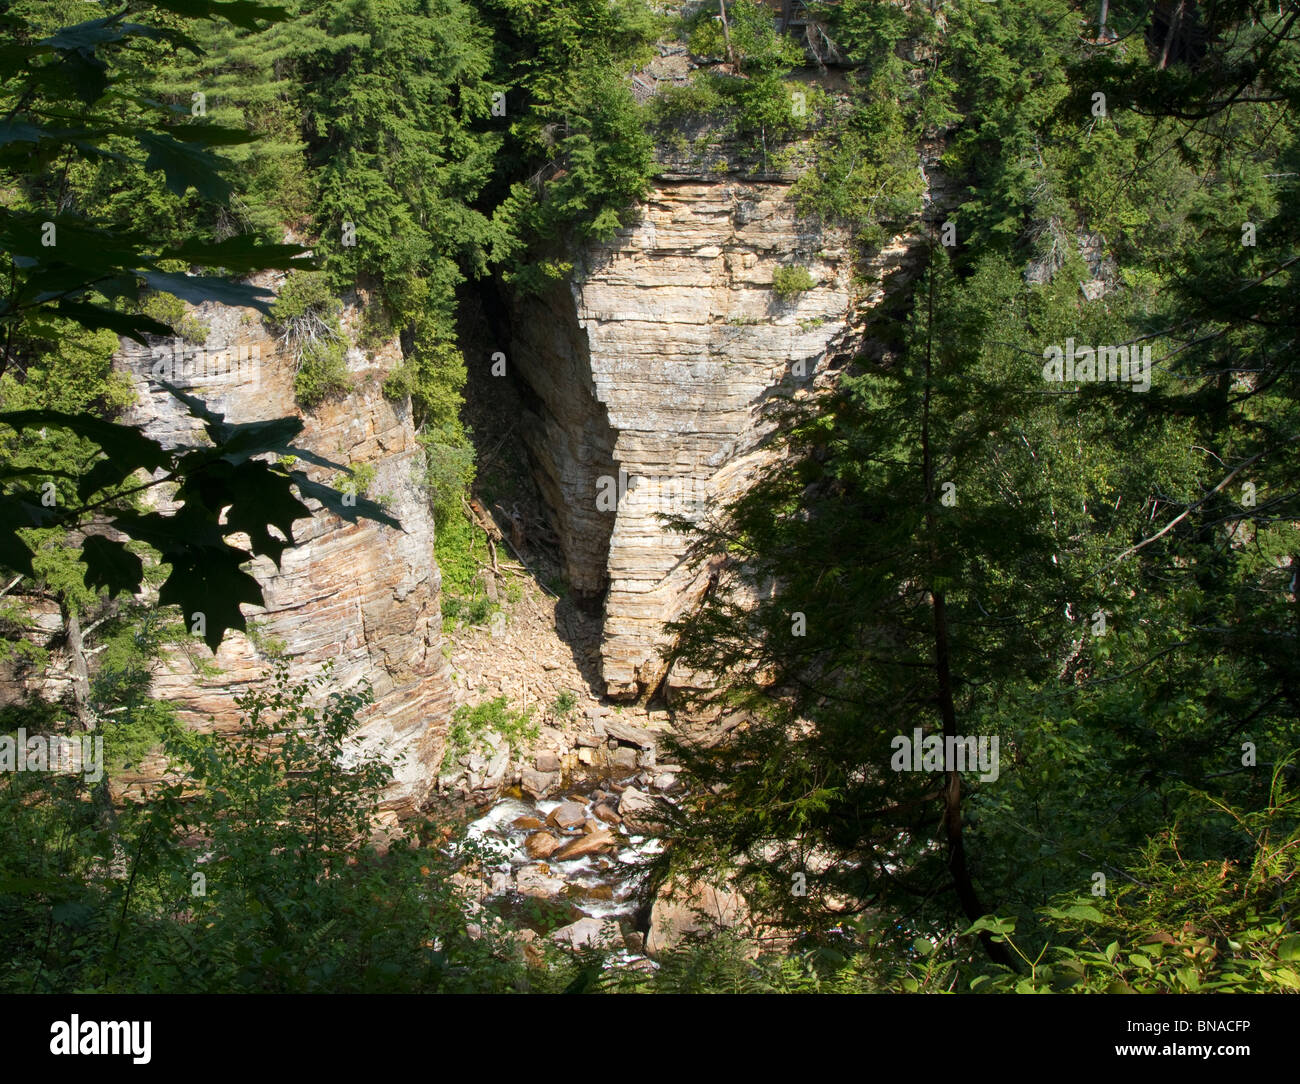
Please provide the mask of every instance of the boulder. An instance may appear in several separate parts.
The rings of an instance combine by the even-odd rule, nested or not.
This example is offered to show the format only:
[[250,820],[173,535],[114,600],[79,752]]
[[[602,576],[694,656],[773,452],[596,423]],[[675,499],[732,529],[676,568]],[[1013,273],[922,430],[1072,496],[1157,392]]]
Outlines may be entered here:
[[536,755],[534,763],[537,771],[545,773],[551,773],[561,771],[561,764],[559,756],[555,753],[550,751],[544,751]]
[[537,830],[544,829],[545,825],[543,821],[537,817],[524,815],[518,818],[512,823],[512,827],[519,830]]
[[559,771],[547,773],[540,772],[530,769],[525,769],[521,774],[520,784],[523,790],[537,799],[543,798],[559,786],[561,779]]
[[549,832],[539,831],[528,836],[524,844],[524,848],[529,857],[536,859],[544,859],[550,857],[560,846],[560,841]]
[[621,937],[617,924],[609,920],[585,917],[554,931],[551,935],[551,939],[578,949],[590,947],[614,947]]
[[743,898],[737,893],[699,882],[679,887],[675,894],[665,885],[652,904],[648,934],[645,940],[645,953],[653,958],[679,944],[688,933],[735,927],[748,920],[748,911]]
[[567,830],[581,828],[587,819],[584,805],[573,801],[566,801],[554,809],[546,818],[547,824],[553,827]]
[[521,894],[534,897],[554,897],[564,890],[565,883],[562,879],[551,876],[549,867],[544,864],[521,867],[516,876],[516,888]]
[[616,768],[628,771],[633,771],[638,767],[636,749],[625,747],[619,747],[612,751],[609,759],[612,766]]
[[551,855],[554,860],[563,861],[585,857],[616,846],[615,836],[605,828],[568,841]]
[[650,731],[609,718],[602,720],[604,729],[608,736],[622,742],[634,745],[644,749],[652,748],[656,743],[655,735]]
[[662,826],[657,820],[657,806],[655,800],[645,793],[634,787],[628,787],[619,798],[618,813],[627,829],[633,833],[652,835],[660,831]]
[[492,758],[487,767],[484,775],[483,786],[492,790],[497,790],[504,784],[506,772],[510,764],[510,751],[508,745],[498,750]]
[[616,811],[615,806],[606,801],[600,801],[593,809],[593,816],[598,819],[607,823],[616,825],[621,823],[622,819]]

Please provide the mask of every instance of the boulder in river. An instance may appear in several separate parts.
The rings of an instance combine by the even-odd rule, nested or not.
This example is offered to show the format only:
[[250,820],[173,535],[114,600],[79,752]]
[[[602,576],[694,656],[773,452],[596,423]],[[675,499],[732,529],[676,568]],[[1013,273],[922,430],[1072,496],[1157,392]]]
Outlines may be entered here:
[[540,864],[522,867],[516,877],[516,888],[521,894],[536,897],[554,897],[564,890],[565,883],[561,878],[551,876],[548,865]]
[[618,926],[614,921],[585,917],[575,922],[554,931],[551,935],[551,939],[578,949],[599,946],[613,947],[622,937]]
[[662,829],[656,818],[657,808],[655,800],[645,793],[634,787],[628,787],[619,798],[618,813],[627,829],[635,833],[653,835]]
[[537,831],[527,837],[524,844],[525,851],[532,859],[545,859],[551,856],[560,846],[560,841],[549,832]]
[[553,827],[567,830],[581,828],[585,822],[586,818],[585,805],[575,801],[566,801],[554,809],[546,818],[547,824]]
[[566,861],[598,853],[616,846],[616,840],[612,833],[605,829],[600,829],[596,831],[571,840],[554,852],[552,856],[556,861]]

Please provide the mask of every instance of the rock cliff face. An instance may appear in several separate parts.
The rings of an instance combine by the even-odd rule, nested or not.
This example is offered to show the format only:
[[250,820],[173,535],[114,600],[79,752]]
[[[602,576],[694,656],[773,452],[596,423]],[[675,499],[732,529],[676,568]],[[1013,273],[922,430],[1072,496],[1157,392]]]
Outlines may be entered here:
[[[771,432],[762,408],[778,386],[806,387],[838,356],[855,346],[854,313],[867,298],[854,296],[850,239],[800,218],[789,196],[790,179],[676,174],[661,175],[634,225],[582,256],[571,279],[542,298],[514,299],[511,358],[533,395],[524,433],[544,496],[557,523],[573,590],[594,604],[604,595],[602,674],[608,695],[627,697],[658,685],[664,676],[662,625],[693,606],[707,586],[708,569],[692,572],[682,564],[688,538],[665,527],[659,514],[699,515],[739,494],[765,461],[764,439]],[[806,269],[813,285],[783,299],[774,288],[774,272],[783,267]],[[901,261],[907,247],[899,242],[879,254],[877,275]]]
[[[332,687],[344,688],[368,677],[376,700],[366,712],[360,738],[398,762],[385,806],[400,816],[415,811],[433,787],[452,698],[450,675],[440,651],[439,573],[433,556],[433,521],[417,482],[422,456],[406,404],[388,401],[381,392],[382,376],[401,359],[395,342],[369,356],[354,348],[347,355],[353,391],[307,414],[299,445],[342,464],[373,466],[375,474],[367,495],[386,499],[403,532],[364,519],[353,525],[311,502],[315,515],[294,525],[298,546],[285,551],[280,569],[262,557],[252,567],[264,589],[265,611],[248,614],[253,638],[232,632],[217,653],[218,676],[203,676],[195,662],[208,655],[205,646],[172,655],[155,677],[155,693],[178,706],[184,719],[201,726],[211,717],[219,728],[233,725],[238,717],[233,699],[270,670],[272,652],[282,649],[296,677],[316,673],[327,660],[333,663]],[[204,305],[196,314],[211,326],[206,347],[186,358],[129,344],[118,360],[135,385],[140,402],[129,419],[163,442],[201,441],[199,425],[150,375],[156,369],[233,421],[253,421],[294,413],[293,368],[253,311]],[[315,480],[330,481],[328,469],[308,468]],[[344,322],[349,325],[357,312],[349,307]]]

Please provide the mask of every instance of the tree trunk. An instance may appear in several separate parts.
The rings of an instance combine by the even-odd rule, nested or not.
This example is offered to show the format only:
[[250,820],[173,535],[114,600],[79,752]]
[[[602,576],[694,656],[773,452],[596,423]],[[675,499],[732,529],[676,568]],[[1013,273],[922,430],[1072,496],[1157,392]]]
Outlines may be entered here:
[[[66,597],[60,594],[59,602],[65,633],[65,642],[70,661],[69,667],[72,678],[73,711],[77,724],[84,735],[97,730],[97,720],[91,704],[88,661],[79,616]],[[92,802],[100,825],[111,841],[114,854],[109,866],[114,877],[125,876],[128,860],[117,826],[116,812],[113,806],[108,774],[105,766],[101,764],[102,774],[99,780],[90,785]]]
[[1178,0],[1171,15],[1164,41],[1159,62],[1159,69],[1164,70],[1167,66],[1176,35],[1181,25],[1185,7],[1185,0]]
[[65,642],[70,661],[69,667],[72,679],[73,711],[78,725],[83,732],[94,731],[95,721],[90,704],[90,691],[87,659],[78,613],[61,594],[59,598],[61,615],[65,632]]
[[720,15],[727,60],[733,71],[735,71],[736,67],[735,57],[729,31],[729,26],[726,7],[726,0],[719,0],[720,6]]

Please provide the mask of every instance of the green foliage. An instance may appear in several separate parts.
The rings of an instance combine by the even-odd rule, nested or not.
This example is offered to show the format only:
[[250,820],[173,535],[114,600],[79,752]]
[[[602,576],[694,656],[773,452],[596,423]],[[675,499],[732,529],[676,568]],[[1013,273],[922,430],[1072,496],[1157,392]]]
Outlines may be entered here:
[[571,240],[608,239],[622,223],[629,206],[645,195],[653,166],[650,140],[623,73],[649,56],[648,46],[659,28],[649,5],[636,0],[608,3],[599,0],[491,0],[487,3],[502,49],[495,77],[504,90],[510,120],[500,162],[512,182],[494,217],[505,238],[502,253],[510,260],[505,278],[521,290],[542,291],[572,270],[562,251]]
[[303,347],[294,381],[295,396],[299,404],[305,408],[310,408],[333,396],[345,393],[349,388],[344,344],[340,341],[310,342]]
[[778,71],[787,71],[803,62],[802,52],[791,37],[777,32],[771,9],[755,0],[729,0],[726,7],[727,31],[725,35],[719,6],[715,3],[703,5],[693,18],[688,28],[690,50],[694,56],[721,61],[734,61],[739,74],[757,76]]
[[920,210],[923,181],[918,166],[915,126],[908,121],[908,107],[896,96],[897,72],[883,70],[872,77],[854,98],[847,116],[826,123],[815,140],[812,165],[795,184],[793,194],[802,212],[854,227],[864,245],[878,245]]
[[[963,189],[953,250],[932,246],[916,289],[875,316],[876,355],[859,359],[820,402],[790,407],[781,465],[705,530],[697,556],[727,563],[699,616],[679,623],[679,659],[724,678],[726,698],[755,717],[715,750],[678,750],[701,789],[670,827],[676,843],[660,869],[697,876],[732,867],[754,905],[816,948],[838,950],[845,900],[883,912],[889,923],[854,935],[878,965],[874,989],[945,989],[968,972],[990,989],[1198,989],[1286,989],[1291,935],[1272,880],[1265,896],[1224,898],[1221,871],[1253,869],[1252,847],[1203,805],[1230,811],[1255,842],[1294,839],[1290,807],[1263,782],[1295,744],[1293,573],[1298,550],[1295,373],[1286,361],[1297,219],[1293,210],[1297,40],[1281,14],[1261,30],[1241,8],[1219,10],[1205,70],[1079,42],[1075,8],[1050,0],[995,10],[974,0],[945,6],[946,27],[922,81],[898,79],[898,15],[883,4],[842,4],[839,26],[864,60],[870,95],[854,103],[848,127],[829,129],[819,166],[798,185],[804,209],[854,224],[867,250],[913,205],[905,179],[917,134],[948,128],[945,170]],[[922,732],[996,736],[1004,753],[997,781],[965,775],[956,807],[942,775],[890,771],[892,736]],[[1105,383],[1053,386],[1041,374],[1045,346],[1150,342],[1155,359],[1149,393]],[[1109,873],[1112,899],[1080,906],[1077,895],[1098,869]],[[789,889],[811,854],[822,864],[802,898]],[[1243,78],[1279,101],[1236,102]],[[1090,110],[1095,87],[1112,88],[1105,118]],[[1271,240],[1243,245],[1243,220]],[[1010,968],[979,958],[971,933]],[[854,170],[885,164],[861,189]],[[970,926],[993,908],[1001,925]],[[1081,935],[1104,920],[1107,941]],[[1240,759],[1258,746],[1258,769]],[[1243,357],[1263,375],[1242,376]]]
[[525,981],[522,963],[487,922],[477,939],[466,931],[466,905],[448,880],[460,865],[476,859],[469,841],[458,846],[458,860],[411,834],[382,850],[371,843],[373,817],[392,767],[351,744],[359,712],[371,701],[368,688],[320,697],[327,674],[312,682],[291,682],[283,665],[268,686],[242,698],[242,729],[230,736],[178,734],[169,747],[182,776],[119,815],[116,825],[126,865],[115,872],[107,834],[97,829],[90,804],[79,800],[76,779],[6,772],[0,780],[0,915],[4,941],[0,988],[9,992],[384,992],[508,990]]
[[425,468],[424,481],[440,532],[450,528],[454,521],[463,518],[462,504],[463,496],[475,477],[475,466],[473,449],[460,427],[445,426],[440,429],[421,433],[419,439],[425,451]]
[[768,170],[768,156],[782,143],[807,133],[826,108],[826,95],[814,85],[786,81],[786,74],[804,63],[802,51],[789,36],[777,33],[770,9],[753,0],[733,0],[727,6],[729,42],[725,39],[717,5],[704,6],[687,22],[684,31],[693,55],[724,65],[695,73],[690,83],[666,89],[648,103],[649,118],[661,142],[679,143],[682,129],[712,129],[715,139],[737,141]]
[[169,327],[186,342],[195,345],[202,345],[206,342],[209,331],[208,325],[188,312],[184,303],[180,298],[164,293],[151,293],[146,299],[142,307],[143,314],[154,320]]
[[457,507],[454,511],[448,511],[447,518],[439,523],[435,540],[435,554],[442,577],[441,607],[443,631],[449,633],[464,625],[483,626],[502,607],[485,594],[483,580],[488,554],[481,530],[475,526],[461,508]]
[[[6,29],[14,44],[0,68],[0,102],[9,135],[0,154],[0,180],[11,195],[0,215],[0,246],[6,254],[2,270],[8,285],[0,317],[8,343],[31,319],[55,312],[89,329],[107,328],[145,343],[144,334],[169,334],[169,328],[141,313],[135,303],[142,285],[194,301],[210,299],[265,306],[265,291],[217,278],[178,275],[165,269],[168,260],[241,272],[267,266],[292,266],[300,250],[292,246],[258,246],[253,237],[229,237],[221,245],[196,232],[148,228],[137,218],[113,214],[106,223],[66,198],[69,181],[95,205],[96,176],[160,174],[171,196],[183,199],[191,188],[204,200],[223,201],[232,191],[219,150],[252,139],[246,132],[206,123],[179,123],[168,107],[140,94],[139,61],[168,47],[198,49],[173,18],[128,22],[124,11],[52,33],[60,10],[24,6],[6,12]],[[194,15],[205,15],[215,5],[200,1],[190,6]],[[271,8],[256,8],[258,20],[274,13]],[[0,372],[14,361],[7,349]]]
[[287,352],[295,361],[295,396],[301,407],[311,408],[331,396],[346,392],[350,386],[346,366],[346,340],[340,321],[342,303],[334,295],[327,275],[321,272],[296,271],[286,278],[271,307],[270,323]]
[[557,696],[552,706],[552,710],[557,717],[566,717],[572,713],[577,705],[577,698],[573,692],[567,689],[561,691]]
[[1016,921],[1003,919],[998,926],[1020,960],[1019,974],[972,966],[961,970],[962,982],[971,989],[999,992],[1060,991],[1122,993],[1268,993],[1300,990],[1300,944],[1287,908],[1287,886],[1296,875],[1300,824],[1295,793],[1285,782],[1291,763],[1278,763],[1272,772],[1267,803],[1254,812],[1241,811],[1204,792],[1186,792],[1177,824],[1145,844],[1132,868],[1112,880],[1106,898],[1058,899],[1040,911],[1043,929],[1015,938]]
[[682,85],[665,88],[647,103],[650,120],[659,126],[674,125],[721,120],[728,103],[715,80],[696,78]]
[[814,288],[817,284],[806,267],[799,265],[791,265],[777,268],[773,274],[773,288],[778,297],[784,300],[788,300],[796,297],[801,293]]
[[479,572],[480,560],[487,557],[486,548],[480,534],[463,512],[439,525],[435,541],[435,554],[441,575],[444,595],[465,595],[472,591]]
[[446,759],[454,761],[467,753],[489,748],[488,735],[494,734],[505,740],[516,755],[539,737],[540,726],[532,719],[534,708],[530,707],[521,712],[511,711],[507,697],[502,696],[476,705],[460,705],[454,712],[448,739]]
[[350,474],[339,479],[336,488],[345,495],[360,496],[367,494],[375,479],[377,471],[373,464],[361,462],[352,466]]
[[486,596],[475,596],[467,599],[448,594],[442,601],[442,607],[444,631],[454,631],[461,623],[476,626],[483,625],[491,616],[499,610],[499,605]]

